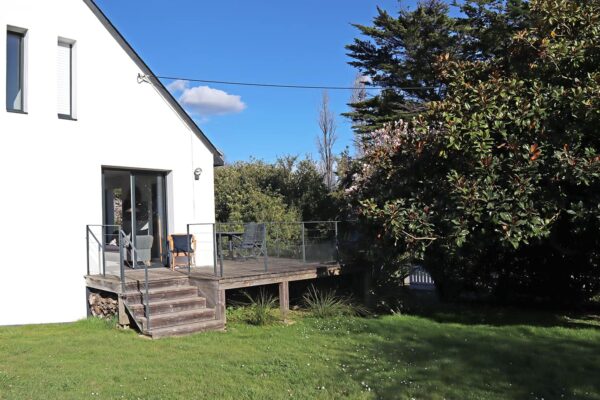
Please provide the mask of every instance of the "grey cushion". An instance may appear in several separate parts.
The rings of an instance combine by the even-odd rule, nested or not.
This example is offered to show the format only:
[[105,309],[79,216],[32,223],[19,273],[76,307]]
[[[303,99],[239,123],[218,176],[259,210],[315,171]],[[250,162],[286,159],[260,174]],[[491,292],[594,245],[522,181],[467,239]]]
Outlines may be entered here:
[[[137,235],[136,238],[136,261],[140,262],[149,263],[151,259],[151,251],[153,243],[153,235]],[[130,249],[127,253],[127,260],[131,262],[134,259],[133,250]]]
[[150,249],[152,248],[153,242],[153,236],[151,235],[140,235],[136,236],[136,246],[135,246],[137,250]]
[[193,235],[181,234],[173,234],[171,236],[173,240],[173,247],[174,247],[173,251],[176,253],[188,253],[188,251],[193,254],[192,241]]

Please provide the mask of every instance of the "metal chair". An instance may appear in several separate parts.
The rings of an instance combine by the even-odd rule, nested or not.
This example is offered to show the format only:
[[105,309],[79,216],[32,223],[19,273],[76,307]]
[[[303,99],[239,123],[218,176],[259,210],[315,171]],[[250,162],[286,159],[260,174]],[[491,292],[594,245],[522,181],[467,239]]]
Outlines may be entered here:
[[233,238],[233,244],[232,248],[235,256],[236,250],[240,258],[244,259],[251,258],[256,258],[266,254],[266,224],[249,223],[244,225],[244,232],[242,236]]
[[173,234],[168,236],[169,266],[174,271],[176,267],[183,266],[188,267],[188,265],[195,268],[195,259],[196,241],[194,235],[190,234]]

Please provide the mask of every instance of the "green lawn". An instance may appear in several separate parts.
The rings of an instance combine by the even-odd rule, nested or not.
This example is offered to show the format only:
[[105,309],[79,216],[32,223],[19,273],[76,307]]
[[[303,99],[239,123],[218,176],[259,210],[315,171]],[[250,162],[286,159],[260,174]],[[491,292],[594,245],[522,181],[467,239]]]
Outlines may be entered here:
[[0,328],[0,399],[54,398],[147,399],[197,398],[256,399],[335,399],[339,398],[380,399],[600,399],[600,326],[597,322],[581,319],[568,319],[548,314],[465,309],[426,317],[394,316],[367,319],[353,318],[321,320],[296,316],[294,324],[257,327],[231,322],[227,333],[210,333],[181,338],[153,341],[138,337],[133,331],[121,331],[110,328],[102,321],[90,320],[70,324]]

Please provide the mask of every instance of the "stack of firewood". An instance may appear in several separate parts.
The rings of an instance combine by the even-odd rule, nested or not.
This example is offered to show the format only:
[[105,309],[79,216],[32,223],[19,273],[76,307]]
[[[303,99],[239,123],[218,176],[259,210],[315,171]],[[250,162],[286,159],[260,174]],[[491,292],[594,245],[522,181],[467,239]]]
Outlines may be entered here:
[[110,318],[118,313],[118,300],[114,298],[106,296],[106,297],[98,293],[91,293],[88,298],[90,308],[92,316],[103,318]]

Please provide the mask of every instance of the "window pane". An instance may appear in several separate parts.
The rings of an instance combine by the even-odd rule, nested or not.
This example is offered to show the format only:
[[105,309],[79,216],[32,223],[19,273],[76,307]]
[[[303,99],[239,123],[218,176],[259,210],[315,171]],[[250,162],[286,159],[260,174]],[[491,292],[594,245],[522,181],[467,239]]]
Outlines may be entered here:
[[7,110],[23,110],[23,36],[13,32],[7,32],[7,74],[6,97]]
[[71,116],[71,101],[72,87],[71,70],[72,66],[71,55],[71,44],[60,43],[58,44],[57,63],[57,94],[58,114]]

